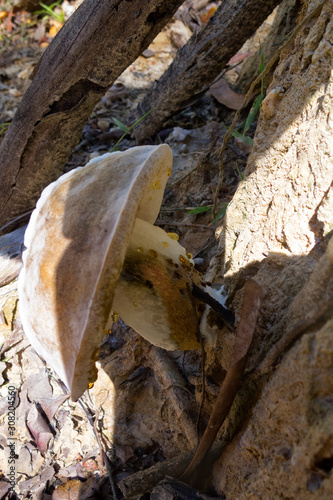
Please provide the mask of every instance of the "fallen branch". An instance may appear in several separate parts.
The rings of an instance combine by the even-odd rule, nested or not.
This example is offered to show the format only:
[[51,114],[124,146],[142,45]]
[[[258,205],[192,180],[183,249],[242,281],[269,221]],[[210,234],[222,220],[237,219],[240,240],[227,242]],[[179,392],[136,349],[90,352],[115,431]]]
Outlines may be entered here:
[[279,4],[280,0],[232,0],[224,0],[217,10],[200,32],[192,36],[185,46],[178,52],[173,62],[157,83],[153,85],[129,121],[135,121],[153,108],[153,110],[148,120],[139,124],[134,131],[135,138],[139,142],[155,133],[160,129],[167,118],[182,108],[183,103],[202,90],[204,86],[209,84],[217,77],[229,60],[255,32],[275,7]]
[[261,288],[254,280],[246,280],[244,288],[244,295],[239,324],[237,330],[233,355],[228,371],[221,387],[220,392],[211,415],[205,431],[193,458],[189,466],[181,477],[181,480],[189,481],[196,470],[206,456],[214,442],[217,434],[230,410],[244,374],[248,354],[252,340],[261,304]]
[[[83,127],[96,104],[116,79],[142,52],[162,29],[182,3],[182,0],[148,0],[144,2],[140,0],[85,0],[69,19],[46,50],[35,70],[34,78],[23,98],[0,147],[0,227],[33,208],[43,188],[61,175],[69,155],[80,139]],[[9,232],[13,227],[4,231]]]

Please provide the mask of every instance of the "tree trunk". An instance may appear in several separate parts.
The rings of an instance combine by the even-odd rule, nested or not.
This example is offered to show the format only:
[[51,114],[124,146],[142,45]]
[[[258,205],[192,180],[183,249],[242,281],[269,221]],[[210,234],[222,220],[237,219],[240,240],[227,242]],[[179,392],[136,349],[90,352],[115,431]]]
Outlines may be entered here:
[[[332,127],[333,91],[332,67],[333,53],[333,4],[327,1],[319,16],[311,21],[282,55],[261,110],[254,146],[242,181],[228,209],[220,245],[220,255],[215,259],[214,273],[216,278],[224,274],[231,291],[230,299],[237,309],[241,299],[241,291],[245,276],[250,276],[262,286],[264,293],[263,305],[248,366],[248,374],[243,390],[234,406],[224,433],[235,428],[243,411],[249,417],[242,429],[226,448],[214,469],[214,483],[219,494],[230,499],[268,498],[272,500],[282,498],[331,499],[333,484],[332,396],[333,390],[333,249],[332,228],[333,199],[332,180],[333,131]],[[306,2],[302,17],[313,8],[314,2]],[[251,413],[247,403],[260,396]]]
[[143,101],[138,107],[131,120],[137,119],[152,109],[148,122],[141,122],[134,130],[135,137],[139,142],[157,132],[161,127],[166,119],[179,110],[184,102],[202,90],[204,86],[211,83],[217,77],[229,60],[254,33],[281,0],[228,0],[224,0],[218,9],[199,33],[191,37],[187,44],[178,52],[173,62],[158,82],[154,84]]
[[[148,0],[144,2],[140,0],[86,0],[69,19],[43,55],[36,69],[34,78],[22,101],[0,148],[1,165],[0,202],[0,227],[34,208],[35,203],[44,187],[62,174],[65,163],[72,150],[80,138],[83,126],[96,104],[116,79],[143,51],[171,18],[182,0]],[[7,227],[5,231],[9,232],[13,228]]]

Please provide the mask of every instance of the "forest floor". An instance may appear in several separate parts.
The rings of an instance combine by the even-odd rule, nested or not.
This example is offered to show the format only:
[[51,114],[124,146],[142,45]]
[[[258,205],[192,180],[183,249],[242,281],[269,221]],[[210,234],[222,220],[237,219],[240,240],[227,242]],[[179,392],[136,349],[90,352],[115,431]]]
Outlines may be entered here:
[[[0,341],[1,351],[0,374],[0,499],[10,497],[9,464],[11,456],[10,442],[14,442],[16,483],[15,490],[16,498],[49,499],[66,499],[111,498],[109,477],[101,456],[102,447],[108,456],[117,498],[124,498],[117,485],[126,478],[159,462],[194,448],[196,443],[188,437],[195,426],[201,399],[201,353],[195,351],[167,353],[160,349],[154,349],[120,321],[114,327],[103,343],[99,360],[99,377],[93,388],[78,403],[73,403],[51,369],[44,364],[31,347],[22,330],[17,309],[17,285],[15,281],[0,289]],[[211,208],[219,173],[217,150],[232,119],[234,111],[217,101],[209,90],[168,120],[158,135],[146,143],[168,143],[174,154],[173,173],[166,188],[163,205],[156,224],[179,235],[180,243],[198,260],[198,269],[205,274],[217,248],[219,231],[227,205],[241,180],[251,146],[242,140],[231,139],[224,158],[224,180],[218,204],[218,218],[212,222]],[[161,76],[173,59],[177,50],[190,36],[189,24],[184,23],[178,14],[158,36],[147,50],[124,72],[98,104],[84,128],[81,141],[73,152],[63,171],[83,165],[90,159],[111,150],[123,133],[113,120],[119,120],[128,126],[127,117],[144,96],[147,88]],[[54,10],[55,16],[33,15],[25,11],[9,12],[0,9],[0,133],[4,134],[30,81],[29,77],[37,61],[61,25],[55,17],[68,16],[77,2],[65,2]],[[220,368],[206,367],[208,375],[202,421],[206,422],[223,376]],[[213,11],[217,4],[207,2],[201,10],[192,9],[191,18],[199,27]],[[15,413],[15,434],[9,435],[9,397],[12,390],[16,394]],[[121,151],[135,146],[135,142],[128,134],[118,145]],[[240,60],[256,48],[250,45],[240,51]],[[235,80],[241,65],[231,70]],[[247,136],[254,137],[255,121]],[[243,115],[244,121],[249,113],[248,108]],[[232,104],[235,97],[230,90]]]

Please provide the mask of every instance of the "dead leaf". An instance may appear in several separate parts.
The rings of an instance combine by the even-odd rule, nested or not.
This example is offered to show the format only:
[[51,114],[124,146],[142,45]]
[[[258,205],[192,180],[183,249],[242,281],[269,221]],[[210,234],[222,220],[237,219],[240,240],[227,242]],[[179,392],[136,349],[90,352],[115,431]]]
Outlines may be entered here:
[[82,466],[83,466],[85,470],[92,472],[97,470],[98,469],[98,465],[96,461],[92,458],[88,458],[88,459],[82,462]]
[[228,61],[227,66],[231,66],[240,62],[251,55],[253,54],[250,52],[245,53],[239,52],[238,52]]
[[62,26],[62,24],[60,23],[55,23],[50,27],[49,32],[50,37],[55,37],[55,36],[60,30]]
[[47,422],[43,416],[39,412],[35,403],[30,409],[27,418],[27,426],[29,430],[34,438],[37,446],[41,453],[43,454],[47,451],[49,442],[53,435],[49,426]]
[[244,100],[246,95],[238,94],[231,90],[227,82],[224,78],[221,78],[210,87],[210,91],[217,101],[229,108],[235,110],[239,110],[243,105]]
[[52,397],[52,388],[50,384],[48,375],[45,372],[44,368],[37,373],[30,375],[25,382],[25,386],[27,390],[28,399],[32,402],[37,401],[39,402],[40,399],[48,399]]
[[0,498],[4,498],[10,488],[11,488],[11,484],[9,482],[1,480],[0,483]]
[[210,449],[232,405],[243,377],[246,365],[247,358],[252,341],[260,309],[262,296],[262,289],[253,279],[247,279],[244,286],[244,292],[242,305],[239,322],[237,328],[232,358],[224,380],[220,389],[219,394],[209,418],[207,426],[190,464],[181,477],[182,480],[189,480],[195,472]]
[[50,422],[58,410],[61,405],[69,398],[69,395],[60,395],[60,396],[53,398],[47,398],[39,399],[38,401],[46,415],[49,421]]
[[98,490],[97,478],[93,476],[84,481],[84,482],[77,479],[71,479],[65,483],[56,488],[52,495],[52,500],[86,500],[91,499]]
[[211,16],[214,15],[214,14],[217,9],[217,5],[213,5],[215,6],[211,6],[206,12],[201,15],[200,14],[200,19],[202,23],[203,24],[207,23]]

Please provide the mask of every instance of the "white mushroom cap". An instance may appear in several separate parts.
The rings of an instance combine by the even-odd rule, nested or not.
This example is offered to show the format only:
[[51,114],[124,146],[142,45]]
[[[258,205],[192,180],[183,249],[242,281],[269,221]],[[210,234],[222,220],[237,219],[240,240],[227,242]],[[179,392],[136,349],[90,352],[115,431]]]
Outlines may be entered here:
[[25,237],[24,265],[19,278],[19,305],[24,330],[36,351],[52,366],[70,390],[72,399],[76,400],[96,377],[95,362],[112,306],[114,292],[122,268],[131,234],[137,217],[153,224],[159,212],[165,186],[172,167],[172,153],[168,145],[136,147],[125,152],[108,154],[93,160],[84,167],[80,167],[64,175],[45,189],[32,215]]

